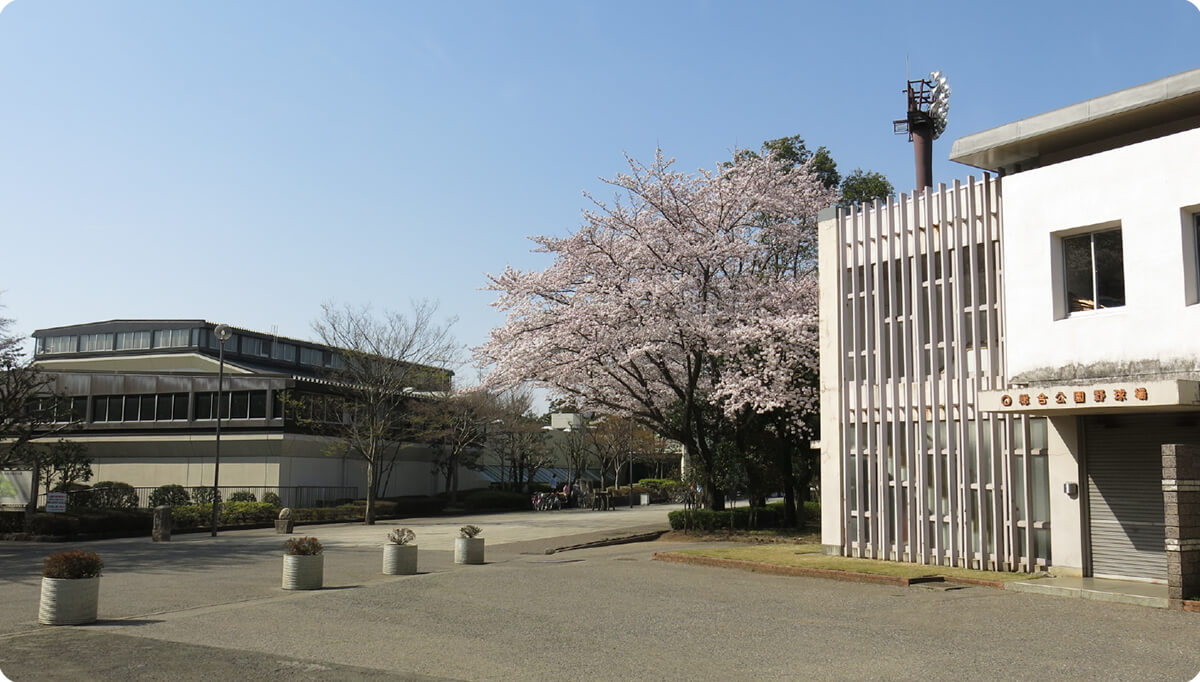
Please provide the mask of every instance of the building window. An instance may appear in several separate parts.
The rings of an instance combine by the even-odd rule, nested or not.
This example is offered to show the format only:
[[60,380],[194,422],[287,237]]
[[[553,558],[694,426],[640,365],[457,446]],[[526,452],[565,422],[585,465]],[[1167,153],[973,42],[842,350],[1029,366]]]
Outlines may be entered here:
[[306,348],[302,347],[300,350],[300,362],[304,364],[319,367],[323,365],[323,353],[320,349]]
[[79,336],[79,352],[110,351],[113,349],[113,334],[109,333],[101,333],[99,334],[87,334]]
[[56,336],[43,338],[41,344],[41,350],[45,353],[69,353],[76,352],[78,345],[78,336]]
[[1068,314],[1124,306],[1125,296],[1121,229],[1114,229],[1062,238],[1066,305]]
[[122,421],[124,414],[123,410],[124,400],[124,396],[97,396],[93,398],[93,415],[92,420],[95,422],[117,422]]
[[263,357],[269,356],[266,349],[266,344],[263,339],[251,337],[241,336],[241,353],[245,355],[251,355]]
[[[222,393],[222,420],[235,419],[262,419],[266,417],[266,391],[231,391]],[[197,404],[196,411],[196,419],[206,420],[214,419],[213,405],[216,401],[216,393],[196,393]]]
[[275,359],[290,362],[295,362],[297,357],[297,347],[293,344],[285,343],[276,341],[272,345],[272,351],[271,356]]
[[151,331],[139,331],[121,332],[117,334],[116,350],[134,350],[149,349],[151,346]]
[[153,347],[156,348],[188,347],[191,330],[185,329],[170,329],[168,330],[158,330],[153,333]]

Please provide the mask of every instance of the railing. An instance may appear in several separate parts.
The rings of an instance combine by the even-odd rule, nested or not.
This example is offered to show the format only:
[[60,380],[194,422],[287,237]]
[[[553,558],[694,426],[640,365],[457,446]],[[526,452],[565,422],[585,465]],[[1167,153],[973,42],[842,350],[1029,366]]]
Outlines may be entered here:
[[[281,506],[295,508],[335,506],[351,500],[360,499],[358,487],[350,486],[218,486],[222,501],[229,501],[231,496],[239,492],[251,493],[256,501],[263,501],[264,494],[271,493],[278,495],[281,501]],[[211,499],[212,486],[193,486],[184,488],[188,493],[191,500],[206,503]],[[137,495],[137,508],[151,508],[150,497],[157,487],[133,487],[133,491]],[[76,506],[73,502],[87,496],[94,495],[98,489],[89,489],[68,492],[68,506]],[[44,506],[46,501],[45,493],[39,493],[39,506]]]

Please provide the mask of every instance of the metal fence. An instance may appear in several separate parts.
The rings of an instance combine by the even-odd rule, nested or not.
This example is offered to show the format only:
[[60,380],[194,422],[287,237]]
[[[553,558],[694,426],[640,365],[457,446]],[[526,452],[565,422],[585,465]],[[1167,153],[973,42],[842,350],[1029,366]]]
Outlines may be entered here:
[[[219,486],[218,490],[222,500],[228,501],[236,493],[248,493],[257,501],[263,501],[264,496],[270,493],[278,495],[281,501],[281,506],[295,508],[335,506],[356,499],[360,499],[359,488],[352,486]],[[212,486],[184,487],[191,500],[208,503],[211,498]],[[136,495],[138,508],[151,508],[150,497],[157,487],[132,487]],[[68,492],[68,506],[85,506],[82,499],[96,495],[97,488]],[[39,493],[39,506],[44,506],[46,502],[46,493]]]

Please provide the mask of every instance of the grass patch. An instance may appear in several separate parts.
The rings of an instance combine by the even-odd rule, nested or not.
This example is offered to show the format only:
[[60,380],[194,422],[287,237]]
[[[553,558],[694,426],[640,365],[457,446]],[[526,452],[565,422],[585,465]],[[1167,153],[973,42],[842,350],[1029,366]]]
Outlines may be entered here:
[[775,565],[865,573],[906,578],[913,578],[931,575],[940,575],[949,578],[964,578],[995,581],[1013,581],[1030,578],[1030,574],[974,570],[952,567],[924,565],[897,562],[823,555],[821,544],[762,544],[732,547],[683,550],[676,553],[681,554],[748,561]]

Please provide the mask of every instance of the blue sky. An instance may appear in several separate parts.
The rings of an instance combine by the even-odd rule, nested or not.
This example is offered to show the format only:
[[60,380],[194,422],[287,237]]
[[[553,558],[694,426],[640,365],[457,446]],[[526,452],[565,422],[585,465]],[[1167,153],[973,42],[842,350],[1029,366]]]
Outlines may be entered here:
[[114,318],[202,318],[306,339],[323,300],[404,310],[411,299],[437,299],[465,345],[477,345],[502,318],[490,308],[484,273],[548,264],[530,251],[529,234],[564,234],[579,225],[583,190],[610,197],[598,179],[623,170],[625,153],[648,160],[659,145],[685,169],[713,166],[738,148],[794,133],[830,149],[844,174],[858,167],[882,171],[901,192],[913,185],[912,146],[892,132],[892,120],[903,116],[906,62],[913,78],[940,68],[953,86],[948,130],[934,146],[935,180],[949,182],[975,172],[946,160],[954,138],[1199,66],[1195,45],[1200,13],[1188,0],[1004,2],[408,2],[15,0],[0,14],[0,300],[19,331]]

